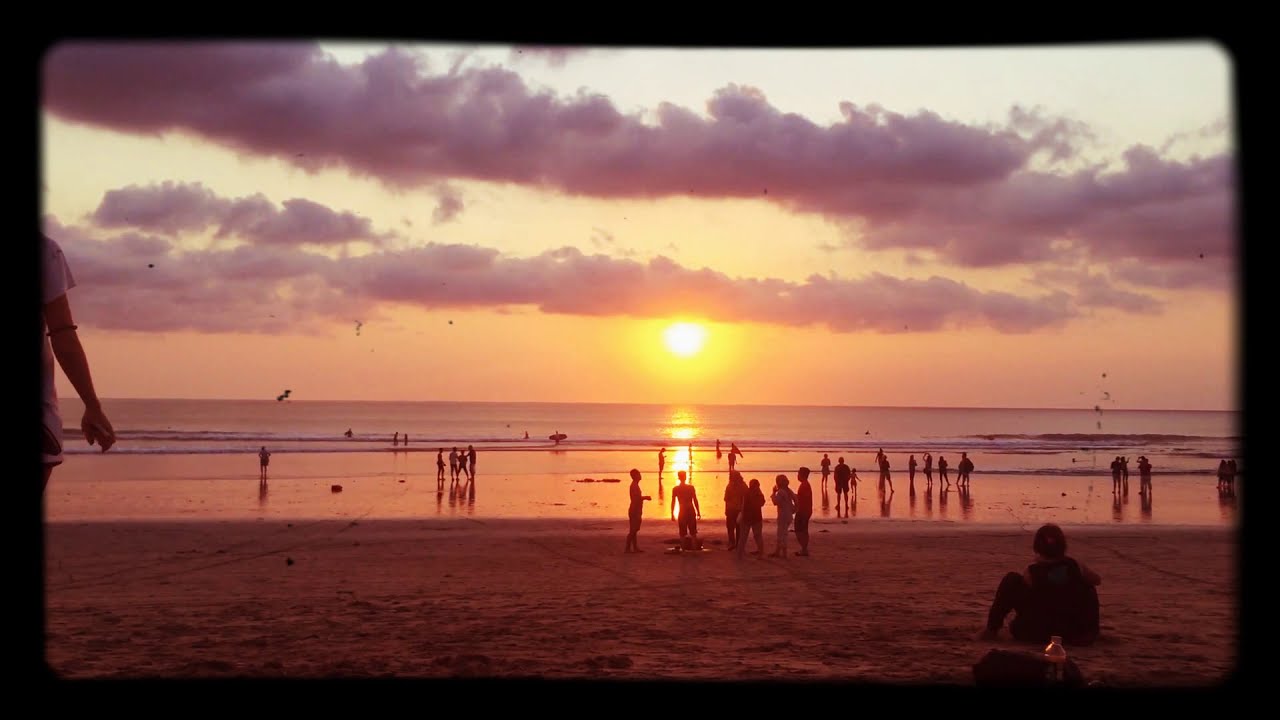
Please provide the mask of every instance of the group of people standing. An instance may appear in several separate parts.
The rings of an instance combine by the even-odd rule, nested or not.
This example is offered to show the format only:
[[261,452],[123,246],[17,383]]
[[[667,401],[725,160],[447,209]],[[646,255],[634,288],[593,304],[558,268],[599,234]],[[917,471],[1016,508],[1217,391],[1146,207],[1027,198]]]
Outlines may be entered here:
[[1235,459],[1221,459],[1217,471],[1218,480],[1217,487],[1220,491],[1227,492],[1234,492],[1234,485],[1237,472],[1237,465]]
[[[474,481],[475,477],[477,452],[472,445],[468,445],[466,451],[460,453],[457,447],[453,447],[449,456],[449,464],[451,479],[451,485],[456,484],[462,478],[468,481]],[[438,490],[443,490],[445,462],[443,456],[443,449],[440,448],[437,455],[437,466],[438,472],[437,476]]]

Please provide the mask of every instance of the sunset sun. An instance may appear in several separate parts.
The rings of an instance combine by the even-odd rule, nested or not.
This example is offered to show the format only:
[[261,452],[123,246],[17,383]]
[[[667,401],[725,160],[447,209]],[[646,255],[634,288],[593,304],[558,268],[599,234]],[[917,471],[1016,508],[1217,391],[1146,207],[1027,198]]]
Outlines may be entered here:
[[701,326],[693,323],[681,322],[674,324],[667,328],[664,334],[665,343],[670,351],[679,356],[686,357],[694,355],[702,349],[706,336],[706,330]]

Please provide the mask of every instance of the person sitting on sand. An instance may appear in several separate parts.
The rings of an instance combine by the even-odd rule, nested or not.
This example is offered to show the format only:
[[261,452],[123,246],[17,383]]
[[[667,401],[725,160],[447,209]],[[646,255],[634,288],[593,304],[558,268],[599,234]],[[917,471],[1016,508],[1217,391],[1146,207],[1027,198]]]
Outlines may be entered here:
[[795,493],[788,488],[789,481],[785,474],[778,474],[775,479],[775,485],[771,493],[771,500],[777,508],[777,537],[775,551],[770,557],[787,558],[787,541],[791,523],[795,512],[797,499]]
[[808,548],[809,540],[809,522],[813,512],[813,499],[812,490],[808,480],[811,470],[807,467],[799,467],[797,475],[799,483],[797,494],[796,512],[794,520],[795,532],[801,549],[796,552],[796,556],[809,556]]
[[739,557],[744,557],[746,550],[747,539],[749,532],[754,538],[756,549],[752,554],[758,557],[763,557],[762,527],[763,523],[763,508],[766,501],[758,480],[753,478],[750,482],[744,500],[738,539],[737,552]]
[[1100,576],[1066,554],[1067,543],[1062,529],[1055,524],[1045,524],[1035,533],[1033,541],[1034,561],[1023,574],[1010,572],[1001,581],[988,614],[987,626],[978,637],[982,640],[995,640],[1011,610],[1015,615],[1008,629],[1014,639],[1026,642],[1045,643],[1052,635],[1061,636],[1067,644],[1090,645],[1099,635],[1099,602],[1096,588],[1101,582]]
[[678,484],[672,491],[673,500],[671,517],[675,521],[678,506],[678,526],[682,549],[697,549],[700,545],[697,536],[697,521],[701,516],[696,491],[693,485],[687,483],[686,471],[680,470],[678,474]]
[[724,497],[725,507],[726,525],[728,536],[728,550],[734,550],[739,542],[739,534],[740,516],[747,489],[740,473],[733,471],[726,486]]
[[642,521],[643,502],[651,500],[650,496],[642,494],[640,487],[641,475],[639,470],[634,468],[629,472],[632,482],[630,486],[630,503],[628,512],[629,524],[629,531],[624,552],[629,553],[643,552],[638,548],[637,537]]

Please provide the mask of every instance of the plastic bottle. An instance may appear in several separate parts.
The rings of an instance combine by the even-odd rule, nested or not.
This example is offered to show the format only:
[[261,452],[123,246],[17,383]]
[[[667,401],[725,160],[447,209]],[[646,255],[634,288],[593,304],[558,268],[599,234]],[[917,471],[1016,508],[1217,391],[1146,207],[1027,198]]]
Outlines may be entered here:
[[1062,644],[1061,636],[1051,636],[1051,640],[1044,650],[1044,657],[1047,662],[1046,679],[1053,684],[1059,684],[1063,682],[1065,665],[1067,658],[1067,653]]

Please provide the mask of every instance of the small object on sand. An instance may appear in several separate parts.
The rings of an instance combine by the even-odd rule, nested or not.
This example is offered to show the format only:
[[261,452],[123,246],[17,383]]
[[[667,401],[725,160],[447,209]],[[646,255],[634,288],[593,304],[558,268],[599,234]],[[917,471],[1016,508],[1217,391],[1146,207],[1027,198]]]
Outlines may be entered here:
[[1067,495],[1067,493],[1066,492],[1062,492],[1061,495],[1062,497],[1066,497]]
[[148,266],[148,268],[153,268],[156,266],[152,263],[149,263]]
[[404,483],[407,482],[403,479],[401,479],[397,482],[402,483]]
[[338,484],[333,484],[335,485],[331,485],[331,492],[336,493],[341,492],[343,489],[342,485]]
[[287,557],[286,560],[286,565],[288,566],[292,566],[295,562],[291,557]]
[[452,320],[450,320],[447,322],[451,325],[453,325],[454,324]]

